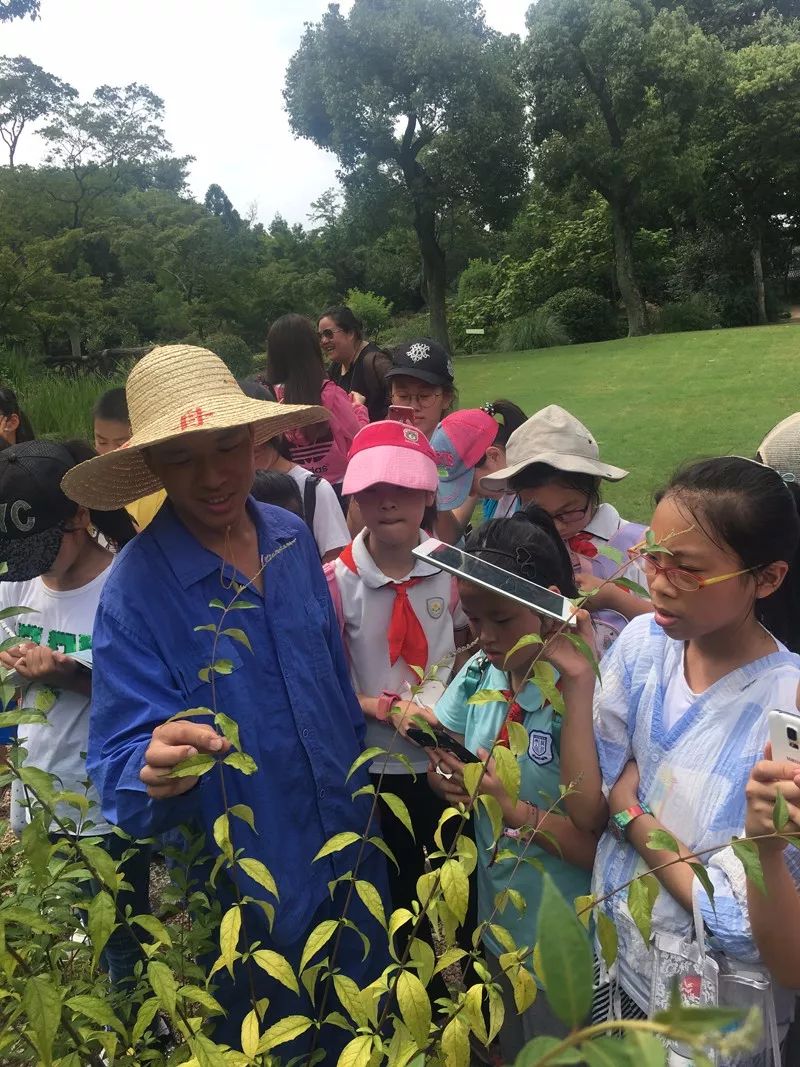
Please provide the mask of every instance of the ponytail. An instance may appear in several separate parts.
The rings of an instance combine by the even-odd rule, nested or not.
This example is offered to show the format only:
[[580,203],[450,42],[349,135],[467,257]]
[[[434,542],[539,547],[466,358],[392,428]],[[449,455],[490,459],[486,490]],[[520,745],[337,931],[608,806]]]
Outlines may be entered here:
[[511,401],[504,399],[499,399],[483,405],[481,409],[488,414],[498,422],[498,429],[494,444],[505,448],[511,435],[515,431],[527,421],[527,417],[520,407]]
[[[94,527],[118,550],[135,537],[137,532],[132,519],[127,511],[123,508],[110,511],[104,511],[89,509],[90,518]],[[80,440],[63,441],[63,446],[73,458],[76,465],[96,456],[95,450],[85,442]]]

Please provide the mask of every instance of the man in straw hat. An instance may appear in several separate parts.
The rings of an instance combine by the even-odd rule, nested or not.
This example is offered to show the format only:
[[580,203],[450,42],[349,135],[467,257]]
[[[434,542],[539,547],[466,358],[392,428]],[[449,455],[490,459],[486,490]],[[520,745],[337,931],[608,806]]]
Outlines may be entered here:
[[[271,403],[247,398],[221,360],[205,349],[181,345],[156,348],[136,365],[126,385],[132,435],[125,446],[73,468],[62,482],[66,494],[86,507],[114,510],[163,487],[168,499],[151,524],[120,553],[104,589],[93,634],[94,682],[87,766],[108,820],[139,838],[188,822],[199,823],[209,843],[224,803],[219,777],[224,776],[227,807],[243,803],[254,810],[255,833],[242,818],[229,820],[234,849],[265,864],[277,883],[278,899],[236,867],[238,892],[275,908],[272,930],[262,907],[247,905],[240,950],[257,941],[284,954],[296,968],[307,936],[320,921],[341,914],[341,892],[330,899],[328,884],[350,871],[356,862],[352,847],[313,863],[321,846],[335,833],[365,830],[370,798],[350,795],[368,780],[364,770],[345,783],[349,768],[363,747],[364,719],[350,683],[338,627],[315,545],[303,521],[288,512],[247,499],[254,475],[254,447],[284,431],[326,419],[325,408]],[[250,1008],[251,979],[258,998],[269,998],[266,1025],[288,1015],[314,1015],[305,993],[297,995],[254,966],[238,962],[231,982],[224,968],[214,977],[227,1018],[218,1025],[215,1038],[238,1047],[241,1021]],[[207,707],[236,719],[242,749],[259,768],[249,776],[221,763],[204,777],[169,777],[176,764],[200,752],[224,758],[232,746],[206,719],[167,721],[179,711]],[[373,942],[366,963],[362,964],[363,944],[353,929],[344,929],[335,965],[363,985],[379,974],[386,959],[385,935],[356,898],[347,915]],[[384,889],[383,856],[371,849],[358,875]],[[229,872],[217,876],[216,892],[226,908],[236,899]],[[280,1053],[295,1056],[310,1044],[310,1032]],[[329,1054],[346,1041],[346,1033],[321,1039]],[[218,635],[209,630],[234,601]],[[217,662],[211,685],[207,668]]]

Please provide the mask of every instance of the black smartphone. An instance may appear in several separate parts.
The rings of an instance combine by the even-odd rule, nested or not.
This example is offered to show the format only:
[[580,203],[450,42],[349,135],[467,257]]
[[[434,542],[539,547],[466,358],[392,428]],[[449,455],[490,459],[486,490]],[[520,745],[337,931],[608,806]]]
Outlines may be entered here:
[[425,748],[439,748],[453,755],[465,764],[482,762],[478,756],[467,749],[447,732],[440,729],[431,728],[435,736],[435,740],[425,731],[421,728],[412,726],[407,729],[406,734],[409,739]]

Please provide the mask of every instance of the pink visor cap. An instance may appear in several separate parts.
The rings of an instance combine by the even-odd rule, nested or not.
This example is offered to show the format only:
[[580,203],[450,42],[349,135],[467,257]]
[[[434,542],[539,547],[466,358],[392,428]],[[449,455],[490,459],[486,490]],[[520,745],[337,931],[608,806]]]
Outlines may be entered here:
[[367,425],[355,436],[348,455],[348,464],[342,487],[343,494],[348,495],[358,493],[377,484],[387,484],[412,489],[435,492],[439,484],[436,457],[426,437],[417,429],[396,421],[388,420]]
[[440,510],[452,510],[462,505],[469,495],[473,483],[474,469],[496,439],[499,425],[494,418],[480,408],[455,411],[443,419],[431,437],[431,444],[437,456],[439,479],[437,503]]

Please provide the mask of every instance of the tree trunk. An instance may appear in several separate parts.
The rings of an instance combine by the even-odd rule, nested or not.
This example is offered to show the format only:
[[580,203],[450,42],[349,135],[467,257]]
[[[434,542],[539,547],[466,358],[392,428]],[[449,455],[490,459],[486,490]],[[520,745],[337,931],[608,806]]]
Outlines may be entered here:
[[75,327],[71,327],[69,330],[69,337],[73,359],[78,360],[83,360],[81,331]]
[[627,312],[629,326],[628,337],[644,335],[647,331],[647,326],[644,300],[635,276],[635,270],[633,250],[633,231],[629,201],[625,195],[615,197],[610,204],[612,213],[617,279],[621,295]]
[[423,265],[423,286],[424,294],[429,310],[431,337],[441,343],[450,352],[450,345],[446,307],[446,292],[447,280],[445,255],[433,235],[430,244],[419,236]]
[[758,320],[759,324],[766,325],[768,321],[767,315],[762,254],[763,241],[762,228],[760,222],[755,222],[752,228],[752,238],[751,253],[753,265],[754,281]]

